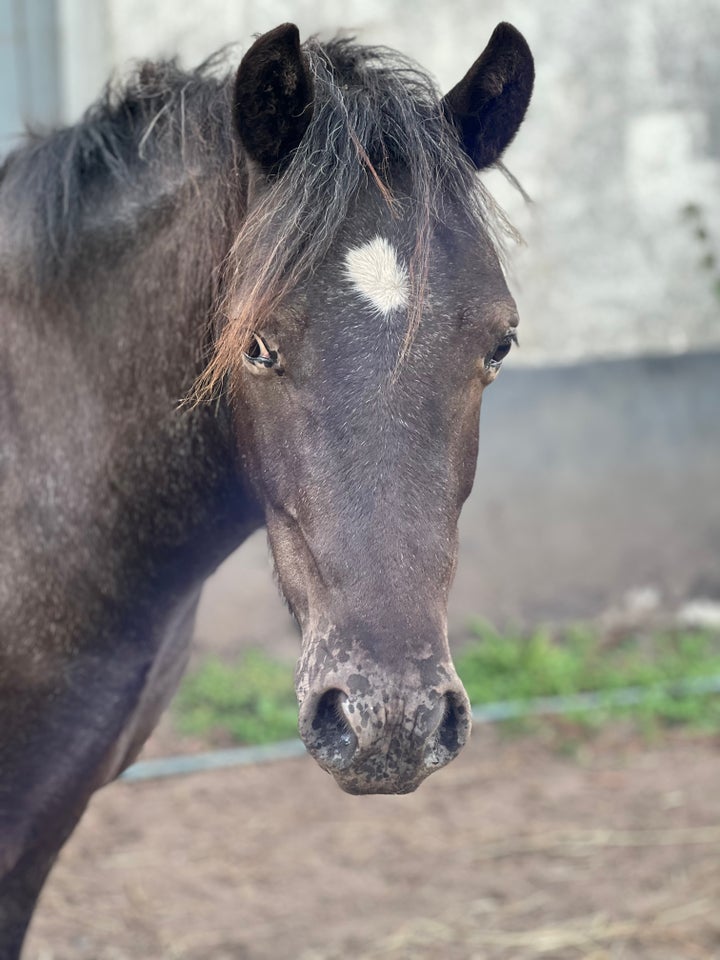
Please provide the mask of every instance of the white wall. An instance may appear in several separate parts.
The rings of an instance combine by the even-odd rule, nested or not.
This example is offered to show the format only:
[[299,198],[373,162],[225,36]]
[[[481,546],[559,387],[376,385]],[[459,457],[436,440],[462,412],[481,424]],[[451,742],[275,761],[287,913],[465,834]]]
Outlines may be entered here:
[[[386,43],[412,54],[435,74],[445,89],[455,82],[480,52],[496,22],[505,18],[523,30],[537,58],[536,94],[525,126],[506,159],[535,201],[529,209],[496,173],[488,178],[529,242],[514,255],[514,287],[522,312],[521,348],[515,363],[571,358],[578,355],[680,350],[709,343],[720,344],[720,295],[713,292],[720,270],[720,0],[577,0],[563,5],[554,0],[415,0],[312,0],[198,0],[186,5],[168,0],[60,0],[65,13],[65,81],[67,114],[72,116],[97,93],[103,65],[119,68],[132,58],[178,54],[186,64],[195,63],[224,44],[238,41],[237,61],[255,33],[293,19],[304,33],[354,32],[362,41]],[[718,262],[714,268],[699,266],[714,251]],[[706,241],[695,236],[699,227],[709,232]],[[689,203],[695,208],[691,217],[682,215]]]
[[[120,36],[114,35],[111,17],[111,8],[108,0],[55,0],[58,6],[60,63],[59,85],[62,90],[65,121],[75,120],[99,93],[107,81],[110,71],[118,66],[115,49],[121,50],[123,41]],[[136,54],[131,52],[119,54],[121,64]]]

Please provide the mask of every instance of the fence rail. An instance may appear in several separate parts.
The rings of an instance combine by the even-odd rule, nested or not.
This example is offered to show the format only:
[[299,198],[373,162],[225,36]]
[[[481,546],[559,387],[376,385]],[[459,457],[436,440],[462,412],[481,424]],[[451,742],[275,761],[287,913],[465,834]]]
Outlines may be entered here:
[[[500,701],[473,707],[472,715],[474,724],[489,724],[516,718],[561,715],[604,709],[640,705],[660,695],[674,697],[720,693],[720,674],[710,677],[692,678],[661,685],[625,687],[613,690],[519,700]],[[131,783],[211,770],[266,763],[303,756],[306,752],[304,745],[298,738],[259,746],[249,746],[140,761],[130,767],[121,775],[121,779]]]

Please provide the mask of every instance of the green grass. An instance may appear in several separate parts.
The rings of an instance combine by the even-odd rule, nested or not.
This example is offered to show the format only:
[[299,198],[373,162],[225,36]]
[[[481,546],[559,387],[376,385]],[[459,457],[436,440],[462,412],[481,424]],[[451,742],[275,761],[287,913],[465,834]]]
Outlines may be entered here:
[[236,664],[228,665],[215,658],[208,659],[199,669],[184,680],[174,703],[174,713],[179,732],[192,735],[229,738],[235,742],[249,744],[264,744],[292,737],[297,734],[297,706],[293,684],[293,666],[273,660],[260,651],[250,650]]
[[629,713],[637,718],[641,727],[647,730],[657,723],[681,723],[708,729],[720,729],[720,694],[672,695],[656,688],[679,680],[720,675],[720,635],[710,631],[680,630],[628,635],[610,642],[592,629],[581,626],[570,627],[558,637],[543,629],[524,636],[501,636],[479,621],[470,626],[476,639],[456,656],[456,666],[473,705],[505,700],[526,700],[538,697],[570,695],[585,692],[603,692],[636,686],[650,688],[642,703],[629,707],[619,707],[609,703],[599,710],[579,713],[576,718],[595,725],[612,716]]
[[[543,696],[566,695],[588,691],[609,691],[628,686],[651,687],[642,705],[621,708],[610,705],[575,717],[591,727],[619,714],[632,714],[644,731],[655,729],[658,724],[685,724],[697,728],[720,730],[720,695],[693,695],[671,696],[654,688],[680,679],[720,675],[720,633],[695,630],[634,634],[610,640],[591,628],[576,626],[557,634],[541,629],[528,634],[501,635],[479,621],[470,626],[471,640],[454,659],[473,706],[503,700],[525,700]],[[236,664],[229,665],[211,658],[183,682],[173,708],[180,733],[249,744],[262,744],[297,735],[297,709],[293,687],[293,665],[273,660],[259,651],[248,651]],[[526,730],[534,724],[531,718],[514,726]]]

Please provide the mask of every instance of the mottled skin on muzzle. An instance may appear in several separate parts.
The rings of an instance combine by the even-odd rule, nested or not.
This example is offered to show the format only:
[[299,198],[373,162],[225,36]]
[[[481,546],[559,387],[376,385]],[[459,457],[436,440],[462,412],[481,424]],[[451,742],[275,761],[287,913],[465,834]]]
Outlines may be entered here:
[[331,631],[328,636],[306,638],[296,674],[296,687],[300,709],[299,729],[308,750],[321,766],[333,775],[341,788],[351,794],[412,792],[429,775],[448,763],[460,752],[470,734],[470,704],[452,664],[446,642],[444,656],[439,658],[429,651],[427,656],[408,660],[401,670],[390,671],[366,652],[360,644],[333,637]]

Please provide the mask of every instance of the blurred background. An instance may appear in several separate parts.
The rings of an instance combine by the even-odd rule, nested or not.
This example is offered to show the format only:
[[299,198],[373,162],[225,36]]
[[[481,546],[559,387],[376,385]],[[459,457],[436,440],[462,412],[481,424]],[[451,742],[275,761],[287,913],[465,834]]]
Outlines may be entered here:
[[[521,308],[520,345],[484,398],[477,480],[461,521],[461,555],[450,607],[450,640],[460,649],[483,621],[505,634],[585,621],[598,625],[607,651],[621,629],[699,627],[717,637],[720,626],[720,0],[482,0],[263,0],[194,0],[0,0],[0,150],[12,149],[25,125],[43,128],[76,121],[111,75],[122,77],[132,60],[177,56],[190,67],[228,43],[228,65],[236,64],[256,34],[291,19],[305,36],[341,34],[402,49],[431,71],[444,91],[460,79],[502,19],[520,28],[536,56],[536,88],[526,123],[503,159],[533,200],[529,203],[496,171],[484,178],[526,240],[511,255],[510,286]],[[574,730],[561,732],[560,748],[575,758],[571,766],[542,740],[506,742],[501,734],[478,733],[470,750],[413,798],[352,801],[307,761],[279,770],[206,775],[202,786],[119,786],[101,797],[63,858],[30,943],[32,960],[155,958],[386,958],[609,960],[716,958],[720,953],[717,799],[720,775],[715,741],[671,740],[649,746],[625,727],[577,750]],[[258,533],[222,566],[205,587],[198,624],[197,658],[213,653],[227,661],[254,645],[288,661],[297,654],[298,639],[273,582],[263,533]],[[162,729],[153,752],[186,749]],[[89,920],[83,906],[103,889],[103,907]],[[564,673],[538,692],[574,689]],[[549,663],[542,643],[530,669],[540,675]]]
[[[236,64],[254,35],[291,18],[305,35],[355,34],[361,41],[396,46],[429,68],[445,91],[457,81],[481,51],[497,21],[510,20],[524,32],[536,57],[537,81],[529,116],[504,160],[533,200],[528,205],[498,172],[485,179],[526,239],[512,256],[511,286],[520,306],[520,346],[485,399],[477,485],[463,516],[461,559],[451,607],[451,633],[461,632],[468,615],[481,615],[497,626],[598,615],[628,605],[676,610],[691,601],[720,599],[720,364],[720,183],[720,3],[716,0],[577,1],[563,6],[535,0],[376,2],[372,0],[267,2],[206,0],[184,5],[158,0],[0,0],[0,137],[9,148],[25,124],[43,127],[74,121],[97,95],[110,75],[121,76],[132,60],[176,56],[191,66],[229,43],[228,64]],[[201,613],[198,632],[218,645],[262,641],[292,653],[295,637],[273,586],[261,533],[209,583]]]

